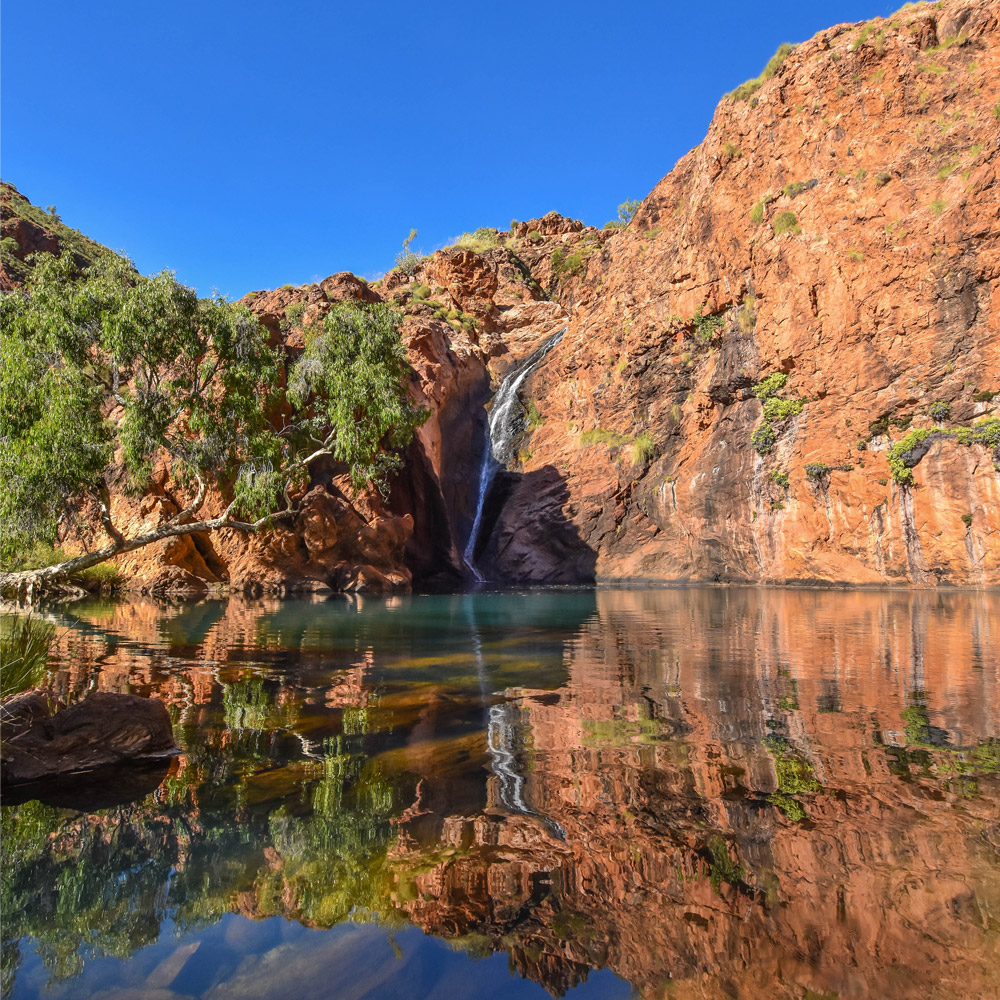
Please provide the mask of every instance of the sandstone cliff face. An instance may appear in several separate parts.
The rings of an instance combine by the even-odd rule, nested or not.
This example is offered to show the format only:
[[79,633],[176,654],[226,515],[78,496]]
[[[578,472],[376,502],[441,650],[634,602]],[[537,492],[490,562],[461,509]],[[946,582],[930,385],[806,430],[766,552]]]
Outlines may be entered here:
[[[345,272],[314,285],[254,294],[247,299],[292,353],[302,342],[297,325],[343,297],[390,300],[403,307],[414,394],[430,411],[387,498],[349,496],[336,467],[318,469],[300,518],[266,539],[178,540],[122,561],[123,571],[146,589],[202,588],[219,583],[250,589],[324,586],[381,590],[460,585],[472,577],[463,555],[473,524],[490,397],[506,371],[559,329],[566,334],[518,392],[527,411],[512,460],[493,480],[474,552],[478,570],[490,580],[549,583],[605,579],[998,585],[1000,576],[1000,423],[973,432],[976,421],[996,419],[1000,397],[1000,220],[997,177],[1000,143],[1000,13],[986,0],[950,0],[906,8],[889,18],[831,28],[792,50],[776,74],[746,100],[722,98],[705,139],[655,187],[625,231],[597,230],[554,213],[448,248],[369,287]],[[119,499],[126,525],[161,516],[173,501],[165,479],[139,509]],[[29,220],[12,219],[7,203],[4,228],[27,254],[55,237]],[[769,399],[759,383],[776,374],[784,380]],[[889,449],[903,443],[894,471]],[[942,429],[921,441],[916,431]]]
[[[629,227],[586,261],[586,276],[574,282],[570,329],[531,387],[544,423],[530,438],[522,488],[515,488],[500,517],[495,544],[516,548],[527,524],[537,549],[547,514],[528,479],[540,467],[559,469],[568,495],[563,508],[597,558],[597,575],[606,578],[997,584],[1000,580],[1000,484],[995,447],[964,447],[948,436],[936,442],[912,471],[913,486],[894,483],[886,459],[887,446],[913,428],[942,424],[950,430],[995,413],[1000,382],[1000,266],[997,170],[1000,141],[997,7],[985,2],[910,7],[891,18],[833,28],[798,47],[751,101],[722,100],[706,137],[650,194]],[[776,371],[788,376],[782,396],[803,401],[800,412],[772,423],[775,441],[763,456],[750,445],[763,413],[751,387]],[[500,554],[497,567],[516,572],[523,563]]]

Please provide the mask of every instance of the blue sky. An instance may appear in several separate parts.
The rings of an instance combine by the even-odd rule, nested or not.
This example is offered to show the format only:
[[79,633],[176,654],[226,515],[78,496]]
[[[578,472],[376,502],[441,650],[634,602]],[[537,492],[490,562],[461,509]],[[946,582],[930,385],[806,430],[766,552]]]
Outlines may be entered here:
[[720,95],[759,71],[781,41],[801,41],[828,25],[888,14],[902,3],[882,0],[675,3],[622,0],[614,3],[490,2],[337,3],[314,0],[175,0],[171,3],[116,0],[5,0],[0,15],[0,170],[36,204],[55,204],[66,223],[129,255],[146,274],[167,267],[204,295],[216,288],[235,297],[253,289],[314,280],[343,269],[373,277],[390,266],[411,226],[420,232],[414,247],[430,252],[463,231],[537,216],[553,209],[601,226],[627,197],[642,198],[685,152],[701,141]]

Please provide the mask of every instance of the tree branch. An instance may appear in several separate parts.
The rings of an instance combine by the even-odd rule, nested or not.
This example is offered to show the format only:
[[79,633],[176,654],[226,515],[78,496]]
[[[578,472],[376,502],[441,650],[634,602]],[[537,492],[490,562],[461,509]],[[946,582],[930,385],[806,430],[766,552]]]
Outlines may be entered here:
[[198,512],[204,503],[207,492],[207,485],[205,481],[199,473],[194,473],[198,486],[196,494],[189,506],[180,511],[166,522],[167,525],[185,524],[194,514]]
[[99,486],[99,493],[102,524],[107,534],[113,540],[113,544],[119,547],[125,543],[125,538],[113,523],[110,512],[110,496],[107,484],[102,480]]

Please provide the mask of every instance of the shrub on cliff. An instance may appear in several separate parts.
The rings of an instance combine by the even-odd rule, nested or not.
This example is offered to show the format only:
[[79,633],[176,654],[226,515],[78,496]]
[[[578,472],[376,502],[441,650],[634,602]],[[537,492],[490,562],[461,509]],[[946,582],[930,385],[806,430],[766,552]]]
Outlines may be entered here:
[[[310,463],[324,455],[344,463],[355,485],[382,480],[394,461],[391,449],[407,443],[422,414],[407,399],[399,312],[386,305],[342,304],[330,310],[321,326],[306,329],[306,347],[287,375],[287,391],[282,390],[285,357],[249,310],[221,299],[201,299],[167,273],[141,278],[126,261],[108,255],[79,276],[68,253],[60,259],[42,255],[23,289],[0,299],[3,395],[0,399],[0,513],[4,526],[0,556],[7,568],[39,541],[52,542],[70,507],[95,510],[109,543],[97,551],[38,570],[5,575],[8,586],[59,579],[160,539],[223,528],[255,532],[294,512],[293,494],[307,481]],[[126,538],[111,519],[110,489],[144,493],[156,468],[168,467],[182,510],[153,528]],[[218,516],[199,520],[210,486],[228,488],[232,499]]]
[[796,46],[787,42],[781,44],[775,53],[766,64],[764,69],[758,77],[748,80],[736,88],[726,96],[733,100],[748,100],[768,80],[776,74],[787,57]]
[[783,211],[776,216],[772,225],[773,231],[776,236],[789,232],[796,234],[801,232],[796,215],[791,211]]
[[494,248],[498,245],[498,234],[496,230],[488,227],[479,227],[471,233],[463,233],[452,245],[459,248],[468,249],[481,253]]
[[408,236],[403,242],[401,251],[396,255],[394,266],[408,276],[412,276],[416,271],[419,266],[421,259],[421,255],[411,250],[411,245],[413,241],[417,236],[417,229],[411,229]]

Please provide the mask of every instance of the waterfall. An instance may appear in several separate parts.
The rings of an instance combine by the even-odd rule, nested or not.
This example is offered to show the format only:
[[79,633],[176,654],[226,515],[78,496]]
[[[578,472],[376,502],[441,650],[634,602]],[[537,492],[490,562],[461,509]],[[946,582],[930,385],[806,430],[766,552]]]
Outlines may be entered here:
[[510,369],[494,396],[487,423],[482,462],[480,468],[477,502],[473,522],[463,555],[464,561],[480,583],[485,580],[474,563],[474,553],[479,536],[484,505],[497,471],[508,464],[514,456],[516,443],[522,428],[523,407],[518,397],[518,391],[527,377],[561,339],[566,330],[565,326],[546,340],[527,357]]

